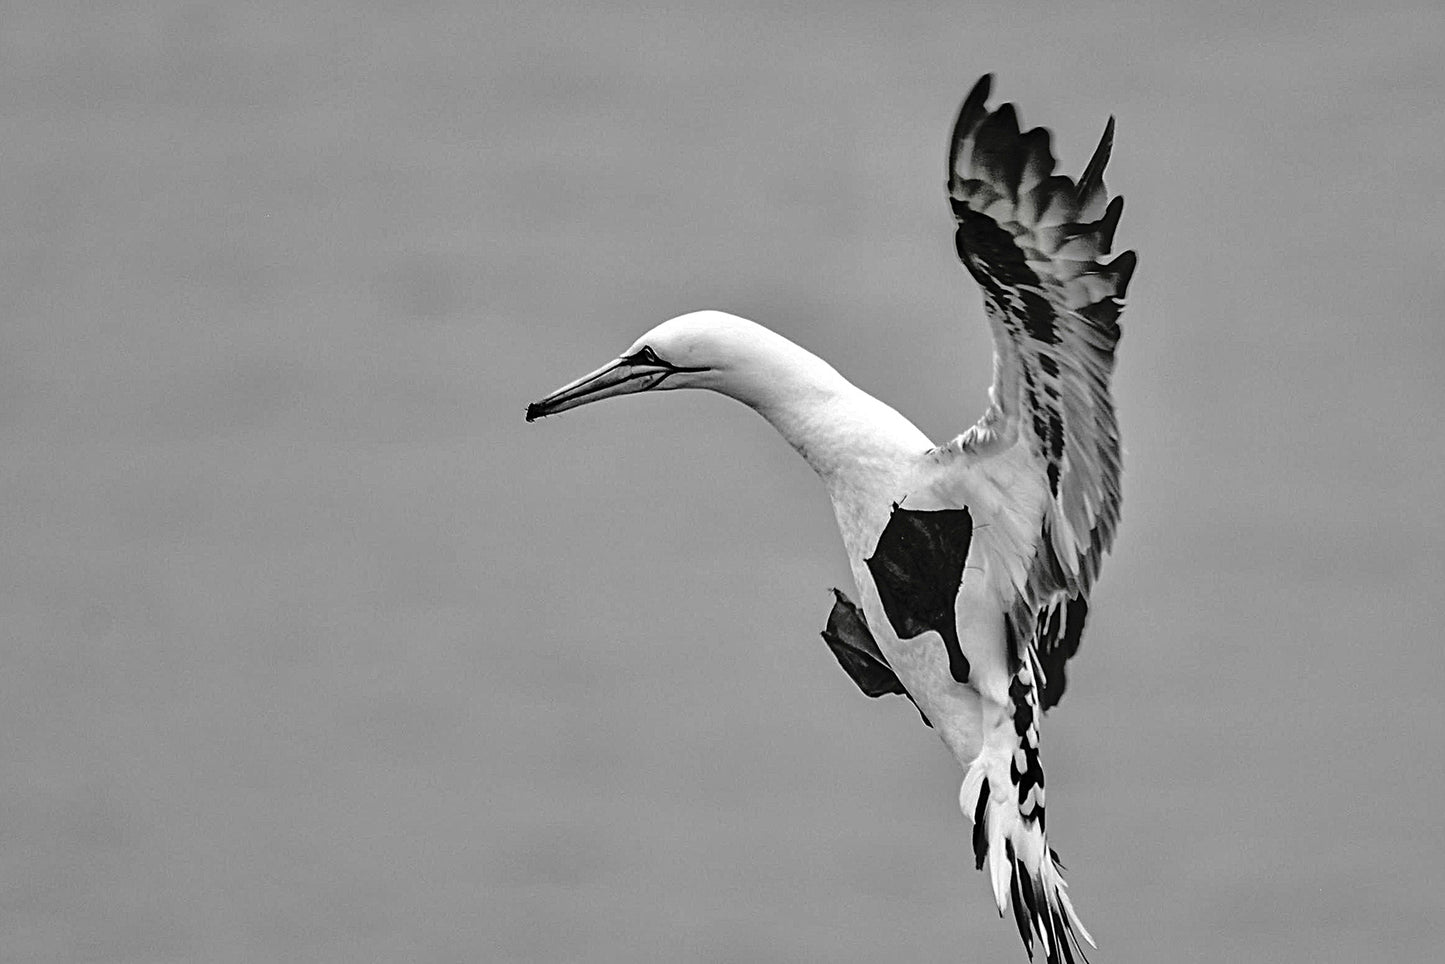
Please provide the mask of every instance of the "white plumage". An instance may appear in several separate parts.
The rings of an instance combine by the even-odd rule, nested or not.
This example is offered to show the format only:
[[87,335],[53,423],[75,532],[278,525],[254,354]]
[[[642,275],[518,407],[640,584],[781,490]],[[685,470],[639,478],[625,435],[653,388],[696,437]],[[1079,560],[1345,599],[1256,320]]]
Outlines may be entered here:
[[1078,647],[1089,593],[1119,519],[1121,454],[1109,383],[1124,292],[1135,263],[1132,251],[1106,262],[1123,199],[1109,201],[1101,180],[1112,142],[1113,120],[1079,181],[1055,174],[1047,130],[1020,131],[1012,104],[988,111],[989,76],[964,100],[950,145],[947,187],[956,219],[958,255],[982,288],[994,343],[994,377],[988,410],[975,426],[937,447],[897,411],[857,388],[820,358],[761,325],[718,311],[693,312],[667,321],[642,336],[618,359],[529,406],[528,421],[606,397],[648,390],[707,388],[740,400],[764,416],[819,474],[832,502],[860,597],[858,608],[840,593],[825,635],[842,665],[868,694],[906,693],[966,770],[959,805],[975,826],[972,840],[979,867],[987,870],[1000,913],[1010,904],[1031,958],[1036,941],[1050,964],[1082,956],[1079,938],[1093,942],[1075,914],[1045,832],[1045,793],[1040,754],[1040,717],[1064,692],[1064,663]]

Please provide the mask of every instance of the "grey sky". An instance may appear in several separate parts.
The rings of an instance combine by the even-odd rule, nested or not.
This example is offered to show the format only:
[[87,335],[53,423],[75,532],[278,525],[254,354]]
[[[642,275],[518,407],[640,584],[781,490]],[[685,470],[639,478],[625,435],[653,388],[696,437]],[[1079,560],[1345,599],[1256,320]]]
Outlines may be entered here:
[[942,163],[952,111],[983,71],[1077,172],[1111,112],[1119,119],[1109,187],[1128,198],[1118,242],[1139,251],[1116,384],[1127,451],[1124,522],[1065,701],[1044,724],[1051,833],[1103,962],[1431,960],[1445,939],[1442,667],[1435,615],[1445,572],[1441,419],[1445,9],[1439,4],[1087,3],[516,5],[502,15],[477,4],[37,4],[0,13],[2,289],[0,429],[6,448],[0,590],[5,672],[0,675],[0,956],[13,961],[1018,961],[1023,956],[972,865],[955,764],[904,701],[863,699],[817,636],[847,568],[824,494],[804,465],[741,405],[689,393],[619,400],[527,427],[524,404],[611,357],[651,324],[691,308],[723,307],[783,331],[944,439],[981,412],[990,367],[980,297],[953,254]]

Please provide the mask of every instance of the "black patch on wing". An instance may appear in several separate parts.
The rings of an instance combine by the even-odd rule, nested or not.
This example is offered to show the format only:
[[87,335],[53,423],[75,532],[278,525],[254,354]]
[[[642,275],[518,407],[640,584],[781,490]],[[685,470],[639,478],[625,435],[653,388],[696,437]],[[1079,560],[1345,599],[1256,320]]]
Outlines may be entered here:
[[[867,696],[874,698],[890,694],[905,695],[912,701],[911,696],[891,668],[868,627],[862,611],[840,590],[834,589],[835,603],[825,628],[821,634],[841,666]],[[931,723],[920,708],[919,713],[925,725],[932,727]]]
[[940,633],[949,658],[951,676],[960,683],[968,682],[971,666],[962,651],[957,634],[954,606],[961,584],[973,528],[971,516],[966,508],[925,511],[905,509],[896,504],[872,556],[865,561],[875,581],[885,613],[899,639],[910,639],[930,630]]
[[1039,692],[1040,708],[1046,711],[1059,703],[1066,686],[1066,662],[1078,652],[1088,612],[1087,599],[1082,594],[1074,598],[1065,600],[1057,606],[1041,615],[1035,641],[1035,650],[1045,678]]

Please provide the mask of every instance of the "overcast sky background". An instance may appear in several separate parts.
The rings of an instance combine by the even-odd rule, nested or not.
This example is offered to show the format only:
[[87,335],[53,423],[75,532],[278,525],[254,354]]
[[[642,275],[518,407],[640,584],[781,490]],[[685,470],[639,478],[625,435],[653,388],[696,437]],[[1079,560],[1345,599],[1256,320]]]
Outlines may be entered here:
[[1442,441],[1445,5],[1420,3],[955,3],[606,5],[234,3],[7,4],[0,13],[0,434],[4,447],[0,531],[0,956],[9,961],[1023,961],[1013,923],[997,920],[956,802],[959,769],[905,701],[864,699],[817,638],[847,565],[821,486],[764,422],[736,403],[699,393],[624,399],[527,427],[524,404],[611,357],[658,320],[703,306],[749,315],[809,347],[942,440],[973,421],[984,405],[990,352],[977,289],[955,260],[943,187],[945,141],[958,101],[983,71],[1077,173],[1111,112],[1119,121],[1108,185],[1128,198],[1118,243],[1139,250],[1115,384],[1127,449],[1125,518],[1066,697],[1044,726],[1051,832],[1101,962],[1435,960],[1445,939],[1445,712],[1441,709]]

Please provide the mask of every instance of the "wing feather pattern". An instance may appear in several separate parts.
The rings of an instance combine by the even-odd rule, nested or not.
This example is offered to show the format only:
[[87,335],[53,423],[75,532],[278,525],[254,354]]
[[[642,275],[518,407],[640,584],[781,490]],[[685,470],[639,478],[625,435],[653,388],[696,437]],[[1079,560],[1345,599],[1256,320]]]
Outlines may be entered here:
[[[960,258],[981,288],[996,350],[989,412],[951,445],[960,451],[985,454],[996,439],[1026,439],[1048,491],[1036,548],[1009,615],[1011,639],[1030,640],[1045,679],[1040,698],[1045,709],[1057,702],[1063,688],[1063,662],[1077,649],[1089,591],[1118,525],[1121,497],[1121,451],[1110,386],[1124,295],[1137,261],[1132,250],[1107,260],[1123,208],[1123,197],[1109,198],[1102,178],[1113,142],[1113,117],[1079,180],[1055,173],[1049,132],[1041,127],[1021,132],[1013,104],[987,109],[992,76],[985,75],[966,98],[955,125],[949,153],[948,192],[957,223],[956,246]],[[1010,653],[1016,665],[1025,654]]]

